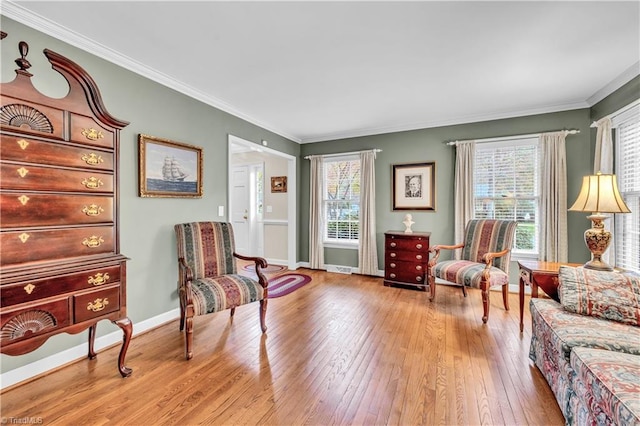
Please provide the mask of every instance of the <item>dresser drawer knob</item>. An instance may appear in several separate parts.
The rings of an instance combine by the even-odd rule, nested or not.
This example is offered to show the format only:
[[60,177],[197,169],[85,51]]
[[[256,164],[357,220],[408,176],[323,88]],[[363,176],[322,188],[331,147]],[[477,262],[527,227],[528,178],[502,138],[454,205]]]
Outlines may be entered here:
[[104,310],[109,303],[108,298],[103,298],[105,299],[98,298],[93,302],[89,302],[87,306],[87,310],[90,310],[94,312],[98,312]]
[[397,245],[395,242],[391,242],[390,245],[390,247],[394,247],[394,249]]
[[32,293],[36,287],[36,286],[30,283],[24,287],[25,292],[29,295],[32,294]]
[[109,274],[107,273],[97,273],[93,276],[89,276],[88,279],[88,284],[96,286],[102,285],[108,282],[110,278]]
[[25,195],[21,195],[18,199],[19,201],[23,206],[27,204],[27,203],[30,199],[29,197]]
[[104,183],[98,178],[91,176],[93,177],[83,179],[82,184],[87,188],[92,189],[96,189],[104,185]]
[[17,171],[18,175],[22,178],[24,178],[29,172],[26,168],[22,167],[20,167]]
[[396,278],[396,274],[392,273],[390,274],[390,278]]
[[95,204],[92,204],[88,206],[84,206],[82,210],[82,212],[86,214],[88,216],[99,216],[104,210],[102,207]]
[[97,165],[104,162],[104,160],[101,156],[94,153],[89,153],[91,154],[84,154],[81,158],[86,164],[91,165]]
[[416,254],[416,259],[418,260],[422,260],[423,256],[419,254],[417,256]]
[[394,263],[390,263],[390,265],[388,265],[392,268],[395,268],[396,266],[396,264]]
[[417,244],[416,247],[418,249],[422,249],[423,247],[423,245],[421,244]]
[[17,143],[22,150],[26,150],[26,149],[29,144],[25,139],[21,139],[17,141]]
[[423,269],[422,265],[418,265],[416,266],[416,270],[422,271],[421,270]]
[[94,141],[104,138],[104,136],[101,131],[97,130],[93,128],[88,128],[90,129],[83,129],[82,131],[82,135],[86,137],[88,139]]
[[396,253],[390,253],[390,257],[395,258],[396,257]]
[[81,243],[89,248],[93,248],[98,247],[105,241],[102,237],[99,237],[94,235],[93,236],[86,238]]
[[423,279],[423,277],[421,276],[417,276],[416,279],[416,281],[421,282]]

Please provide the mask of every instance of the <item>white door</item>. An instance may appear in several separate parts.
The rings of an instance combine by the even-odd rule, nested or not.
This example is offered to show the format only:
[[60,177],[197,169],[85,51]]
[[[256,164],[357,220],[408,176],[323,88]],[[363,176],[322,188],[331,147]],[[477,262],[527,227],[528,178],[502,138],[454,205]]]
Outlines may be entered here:
[[249,249],[250,221],[249,223],[250,205],[250,197],[249,170],[248,166],[234,166],[232,172],[232,184],[233,190],[231,195],[232,199],[231,208],[231,220],[234,230],[236,249],[237,253],[245,255],[251,255]]

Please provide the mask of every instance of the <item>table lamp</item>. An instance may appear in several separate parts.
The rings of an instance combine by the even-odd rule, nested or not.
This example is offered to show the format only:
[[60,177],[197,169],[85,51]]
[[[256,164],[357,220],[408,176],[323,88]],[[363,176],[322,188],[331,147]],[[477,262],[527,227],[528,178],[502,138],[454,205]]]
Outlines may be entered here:
[[593,256],[591,260],[584,265],[585,268],[607,271],[612,271],[613,267],[602,261],[601,257],[608,247],[611,241],[611,232],[604,229],[604,220],[608,218],[604,213],[630,213],[629,209],[622,198],[618,190],[615,174],[603,174],[599,172],[595,175],[584,176],[581,190],[576,201],[568,210],[573,211],[591,212],[594,213],[586,217],[592,221],[592,228],[586,230],[584,234],[586,244]]

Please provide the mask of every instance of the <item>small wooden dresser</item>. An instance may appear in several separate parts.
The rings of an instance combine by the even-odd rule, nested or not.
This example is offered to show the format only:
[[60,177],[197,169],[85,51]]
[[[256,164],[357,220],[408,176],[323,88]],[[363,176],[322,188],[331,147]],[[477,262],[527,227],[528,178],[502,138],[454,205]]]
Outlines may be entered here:
[[426,291],[428,284],[428,278],[429,244],[430,232],[420,232],[406,233],[402,231],[387,231],[385,234],[385,274],[384,285],[389,286],[396,284],[416,286]]
[[60,55],[45,48],[44,53],[55,71],[59,72],[69,83],[69,93],[61,99],[48,98],[33,87],[27,59],[28,45],[20,41],[17,75],[12,82],[1,84],[0,150],[0,242],[2,250],[0,261],[0,351],[11,356],[30,352],[42,345],[49,337],[62,332],[74,334],[89,329],[89,358],[95,358],[94,344],[97,322],[104,319],[112,321],[122,329],[124,335],[118,363],[119,372],[124,378],[132,373],[123,363],[132,333],[132,323],[126,315],[126,258],[119,253],[118,195],[119,133],[128,123],[112,117],[106,110],[95,82],[81,67]]

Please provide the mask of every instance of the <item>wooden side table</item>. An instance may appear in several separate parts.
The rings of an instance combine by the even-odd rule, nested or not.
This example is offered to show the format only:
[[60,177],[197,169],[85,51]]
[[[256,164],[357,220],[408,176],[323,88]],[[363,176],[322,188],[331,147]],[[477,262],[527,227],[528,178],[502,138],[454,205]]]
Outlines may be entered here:
[[529,261],[518,261],[519,269],[519,296],[520,318],[520,332],[523,332],[523,322],[524,302],[525,284],[531,286],[531,298],[538,298],[538,288],[541,288],[548,296],[559,302],[557,291],[558,285],[558,274],[560,266],[565,266],[578,267],[582,264],[570,263],[546,262],[533,260]]

